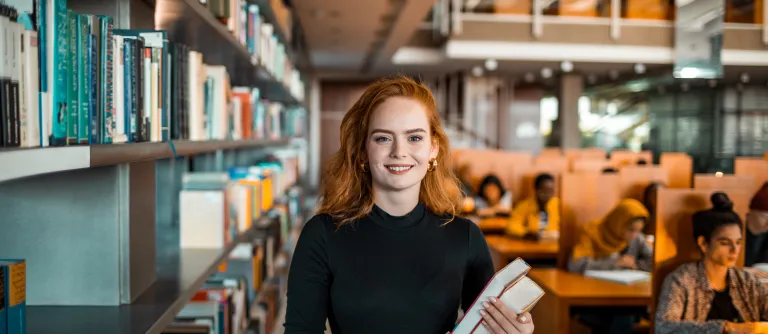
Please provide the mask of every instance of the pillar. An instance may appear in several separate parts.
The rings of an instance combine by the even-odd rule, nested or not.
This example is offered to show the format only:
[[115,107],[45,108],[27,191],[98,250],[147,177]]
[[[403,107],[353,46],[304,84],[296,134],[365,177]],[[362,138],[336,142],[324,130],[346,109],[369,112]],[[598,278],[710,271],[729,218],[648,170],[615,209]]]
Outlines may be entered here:
[[583,76],[580,74],[569,73],[561,75],[558,93],[558,119],[553,130],[553,134],[559,135],[559,146],[564,149],[581,148],[581,135],[579,127],[578,101],[583,92]]

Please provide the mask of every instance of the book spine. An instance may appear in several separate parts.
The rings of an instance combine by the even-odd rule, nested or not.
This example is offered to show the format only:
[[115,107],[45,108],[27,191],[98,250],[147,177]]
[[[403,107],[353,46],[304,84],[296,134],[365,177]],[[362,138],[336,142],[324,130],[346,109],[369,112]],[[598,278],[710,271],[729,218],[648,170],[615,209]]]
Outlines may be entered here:
[[98,90],[97,86],[98,84],[97,80],[98,76],[97,63],[98,56],[96,36],[93,34],[89,34],[89,47],[88,70],[89,90],[88,94],[89,102],[89,120],[88,124],[89,130],[88,144],[97,144],[99,136],[99,117],[97,100]]
[[7,294],[6,302],[7,306],[7,322],[8,334],[27,334],[26,325],[26,261],[18,261],[15,263],[4,265],[7,271],[5,283]]
[[124,63],[124,89],[125,115],[126,119],[124,123],[126,127],[125,132],[129,143],[130,142],[137,142],[136,131],[136,114],[135,105],[136,97],[134,91],[135,87],[134,54],[132,46],[134,41],[130,39],[124,39],[123,51]]
[[53,0],[53,24],[55,28],[53,31],[53,63],[55,68],[53,70],[52,108],[53,118],[52,116],[53,131],[50,144],[58,146],[65,145],[67,136],[67,69],[68,65],[67,54],[67,37],[68,25],[66,0]]
[[48,83],[48,37],[48,23],[47,19],[50,10],[47,6],[47,1],[41,0],[37,0],[37,37],[38,59],[38,75],[36,79],[39,92],[37,95],[38,103],[38,130],[40,146],[49,146],[49,140],[51,120],[51,116],[49,104]]
[[27,131],[29,142],[29,147],[36,147],[41,145],[40,138],[40,131],[39,88],[39,64],[38,57],[39,46],[37,37],[38,33],[32,30],[26,30],[24,33],[25,41],[24,48],[25,68],[24,72],[25,90],[25,98],[27,102]]
[[19,60],[17,56],[18,52],[20,36],[21,25],[12,21],[8,30],[9,35],[8,54],[10,58],[10,75],[10,97],[9,105],[10,109],[9,113],[11,125],[11,139],[8,146],[19,147],[21,143],[20,136],[20,93],[18,72]]
[[137,111],[136,115],[137,137],[139,142],[144,142],[148,140],[147,127],[145,123],[145,117],[147,110],[145,110],[145,104],[144,100],[146,99],[144,88],[145,85],[144,80],[145,75],[144,72],[144,45],[143,40],[137,38],[134,48],[134,56],[135,84],[134,94],[137,98],[134,107]]
[[90,94],[90,82],[89,78],[90,68],[90,20],[88,16],[83,15],[79,15],[79,26],[77,40],[78,44],[77,51],[77,57],[78,61],[77,68],[78,92],[77,91],[78,109],[78,119],[77,123],[78,129],[78,142],[81,144],[88,144],[89,138]]
[[114,86],[113,85],[113,71],[114,61],[112,55],[112,32],[113,24],[111,18],[105,16],[101,16],[100,39],[100,46],[101,44],[100,55],[101,85],[100,100],[103,111],[102,127],[100,128],[102,139],[101,143],[106,144],[110,144],[113,142],[114,116],[113,100],[112,99]]
[[172,74],[171,70],[172,66],[172,59],[170,55],[170,45],[167,40],[164,40],[163,47],[160,53],[161,59],[161,75],[161,92],[160,96],[162,109],[161,114],[162,119],[161,126],[161,141],[169,141],[171,137],[171,129],[170,131],[172,115],[171,114],[171,78]]
[[78,143],[78,134],[79,124],[78,111],[80,104],[78,100],[79,67],[80,63],[78,56],[80,47],[79,40],[79,15],[70,10],[68,12],[68,60],[70,65],[67,69],[67,79],[69,82],[67,93],[68,104],[67,145],[73,145]]
[[142,67],[143,103],[144,110],[143,113],[143,129],[145,141],[152,141],[153,136],[152,129],[153,124],[152,122],[154,113],[155,113],[153,102],[152,84],[153,78],[152,73],[152,48],[144,46],[141,50]]

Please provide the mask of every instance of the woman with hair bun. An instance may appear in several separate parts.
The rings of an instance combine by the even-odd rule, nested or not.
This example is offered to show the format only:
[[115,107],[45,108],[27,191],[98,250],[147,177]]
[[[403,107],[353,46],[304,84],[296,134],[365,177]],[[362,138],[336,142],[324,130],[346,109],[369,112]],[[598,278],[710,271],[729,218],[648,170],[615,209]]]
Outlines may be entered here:
[[742,248],[742,220],[733,210],[733,204],[726,194],[718,192],[711,196],[712,209],[696,212],[693,216],[693,237],[702,255],[702,260],[681,265],[664,279],[656,312],[655,333],[751,333],[764,332],[764,328],[759,330],[761,321],[768,321],[768,290],[754,275],[735,266]]
[[[452,174],[448,139],[440,125],[434,98],[427,87],[409,78],[400,77],[378,81],[371,85],[341,120],[341,147],[325,168],[318,212],[303,228],[295,249],[288,278],[287,307],[285,333],[324,333],[327,318],[333,333],[428,333],[443,334],[454,329],[459,309],[467,310],[494,274],[494,267],[483,235],[475,223],[457,216],[462,198],[457,178]],[[532,333],[534,327],[530,313],[515,314],[499,300],[484,304],[482,324],[492,333]]]

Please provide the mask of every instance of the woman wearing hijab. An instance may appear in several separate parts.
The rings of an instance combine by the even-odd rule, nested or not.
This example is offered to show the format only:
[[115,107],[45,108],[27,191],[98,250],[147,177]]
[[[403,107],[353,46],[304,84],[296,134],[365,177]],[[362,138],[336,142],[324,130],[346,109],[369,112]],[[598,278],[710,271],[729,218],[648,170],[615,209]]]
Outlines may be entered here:
[[[579,242],[574,248],[568,266],[569,271],[583,273],[587,270],[612,270],[629,269],[650,271],[652,264],[652,248],[645,242],[645,237],[641,232],[650,215],[641,202],[633,199],[624,199],[603,218],[586,224],[583,228]],[[585,307],[575,309],[581,322],[592,328],[594,333],[630,333],[635,322],[648,312],[643,308],[629,307],[621,308]]]
[[758,263],[768,263],[768,232],[768,203],[768,181],[761,188],[752,199],[746,219],[747,226],[745,252],[745,266],[751,266]]
[[603,218],[589,223],[584,226],[580,239],[574,248],[568,266],[569,271],[573,272],[582,273],[587,270],[637,269],[650,272],[652,259],[652,250],[645,240],[645,236],[641,232],[650,215],[642,203],[633,199],[624,199],[611,211]]

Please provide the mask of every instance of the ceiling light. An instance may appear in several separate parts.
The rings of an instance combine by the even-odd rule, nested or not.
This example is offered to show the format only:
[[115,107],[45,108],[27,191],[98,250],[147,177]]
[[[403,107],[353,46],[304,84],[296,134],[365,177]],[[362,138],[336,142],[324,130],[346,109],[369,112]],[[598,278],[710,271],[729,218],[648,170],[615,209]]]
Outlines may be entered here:
[[619,76],[619,72],[618,71],[614,69],[609,71],[609,76],[612,80],[616,80]]
[[531,73],[526,73],[524,77],[524,80],[529,83],[533,82],[535,80],[535,76]]
[[485,68],[489,71],[493,71],[497,69],[498,67],[498,62],[494,59],[489,59],[485,61]]
[[700,70],[698,68],[690,67],[684,67],[686,68],[682,68],[679,72],[679,77],[682,78],[695,78],[700,74]]
[[645,73],[646,69],[645,65],[640,63],[638,63],[634,65],[634,69],[635,73],[640,74],[641,74]]
[[561,69],[562,71],[567,73],[572,71],[574,67],[573,63],[569,61],[563,61],[561,64]]
[[553,76],[551,75],[553,74],[551,69],[547,67],[545,67],[541,69],[541,76],[546,79],[547,79]]
[[482,67],[478,66],[474,66],[471,71],[472,75],[478,77],[483,75],[483,71]]
[[746,73],[742,73],[740,77],[740,81],[743,83],[748,83],[750,78],[749,79],[749,75]]

